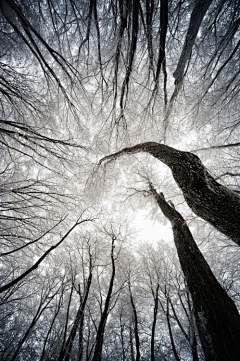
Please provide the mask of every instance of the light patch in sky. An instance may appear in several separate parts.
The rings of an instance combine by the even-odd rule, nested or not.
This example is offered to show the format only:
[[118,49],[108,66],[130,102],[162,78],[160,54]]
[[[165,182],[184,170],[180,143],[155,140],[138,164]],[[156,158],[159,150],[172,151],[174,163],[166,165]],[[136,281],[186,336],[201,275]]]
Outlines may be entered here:
[[156,241],[160,240],[171,241],[173,240],[173,235],[172,228],[170,222],[166,221],[165,223],[160,222],[155,220],[147,219],[145,214],[142,212],[137,212],[134,224],[142,240],[151,241]]

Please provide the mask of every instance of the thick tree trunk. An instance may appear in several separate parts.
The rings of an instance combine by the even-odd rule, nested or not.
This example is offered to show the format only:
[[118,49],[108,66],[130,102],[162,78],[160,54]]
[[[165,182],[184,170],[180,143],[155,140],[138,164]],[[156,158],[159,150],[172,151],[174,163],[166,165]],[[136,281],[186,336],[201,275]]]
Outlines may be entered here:
[[240,349],[239,345],[240,335],[240,317],[234,303],[217,281],[210,268],[202,255],[195,242],[190,231],[183,218],[177,211],[166,202],[162,193],[158,194],[150,183],[150,188],[160,208],[165,216],[169,219],[172,224],[174,239],[182,269],[193,301],[195,318],[205,356],[207,361],[225,361],[227,360],[236,361],[240,360]]
[[208,172],[197,156],[189,152],[185,152],[177,150],[171,147],[153,142],[147,142],[128,148],[126,148],[114,154],[104,157],[100,162],[100,164],[105,161],[112,161],[125,154],[134,154],[140,152],[147,152],[167,165],[171,170],[174,178],[183,193],[185,199],[191,209],[199,216],[208,222],[235,242],[240,246],[240,229],[239,225],[240,217],[240,197],[234,192],[216,182],[212,176]]

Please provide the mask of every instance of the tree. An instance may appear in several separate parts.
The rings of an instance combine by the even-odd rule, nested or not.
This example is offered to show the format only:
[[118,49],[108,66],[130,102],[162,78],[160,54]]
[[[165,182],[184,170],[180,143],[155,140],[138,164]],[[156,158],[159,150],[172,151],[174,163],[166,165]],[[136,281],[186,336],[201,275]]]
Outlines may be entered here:
[[[234,303],[217,281],[210,268],[199,250],[183,217],[170,205],[166,202],[163,194],[158,194],[150,182],[150,189],[164,215],[169,219],[172,224],[174,239],[182,269],[193,300],[194,310],[195,317],[206,360],[226,360],[231,354],[231,358],[237,360],[240,355],[238,340],[240,336],[240,316]],[[166,311],[169,312],[169,307]]]
[[102,353],[103,343],[104,333],[110,306],[110,301],[112,294],[115,275],[115,262],[114,251],[115,245],[114,247],[114,242],[116,239],[115,235],[112,236],[111,257],[112,271],[108,290],[105,302],[104,307],[98,327],[96,337],[95,348],[93,357],[93,361],[101,361],[102,359]]
[[181,189],[185,199],[188,204],[195,213],[210,223],[219,230],[229,237],[240,246],[240,232],[239,228],[240,200],[239,195],[218,183],[208,172],[200,160],[196,155],[189,152],[183,152],[162,144],[150,142],[137,145],[129,148],[125,148],[118,152],[107,156],[101,159],[99,163],[110,162],[123,155],[128,154],[134,154],[140,152],[147,152],[161,161],[171,169],[173,176],[178,185]]
[[[0,358],[6,361],[14,357],[19,361],[51,360],[88,361],[100,357],[103,361],[111,359],[171,360],[177,357],[183,361],[204,358],[193,318],[192,303],[179,263],[167,220],[156,211],[158,206],[145,187],[149,179],[171,200],[190,227],[193,236],[218,281],[239,308],[239,224],[239,93],[240,9],[238,0],[178,0],[84,0],[1,0],[0,5],[0,203],[1,289]],[[107,173],[105,167],[95,167],[100,158],[104,164],[124,154],[134,154],[110,165]],[[109,240],[114,232],[103,235],[105,229],[119,229],[111,255]],[[126,270],[131,270],[130,283],[128,275]],[[150,242],[153,250],[148,253]]]

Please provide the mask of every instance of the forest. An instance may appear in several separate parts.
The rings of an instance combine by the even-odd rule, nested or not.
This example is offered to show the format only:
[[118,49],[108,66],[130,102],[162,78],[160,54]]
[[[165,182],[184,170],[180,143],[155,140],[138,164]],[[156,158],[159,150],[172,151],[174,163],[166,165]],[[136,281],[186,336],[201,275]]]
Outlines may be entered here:
[[240,0],[0,0],[0,316],[0,361],[240,361],[240,140],[240,74],[239,70],[240,48]]

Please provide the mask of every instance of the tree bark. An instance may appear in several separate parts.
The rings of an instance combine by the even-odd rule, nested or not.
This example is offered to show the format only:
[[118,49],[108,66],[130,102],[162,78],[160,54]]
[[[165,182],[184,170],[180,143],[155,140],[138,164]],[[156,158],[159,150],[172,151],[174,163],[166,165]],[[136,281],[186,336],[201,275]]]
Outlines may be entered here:
[[190,60],[191,52],[197,36],[200,27],[204,17],[207,11],[213,0],[196,0],[195,5],[192,12],[189,25],[184,44],[176,69],[173,75],[175,79],[175,84],[181,87],[184,75],[184,70],[188,61]]
[[202,345],[206,361],[225,361],[227,360],[236,361],[240,360],[240,349],[239,345],[240,333],[240,317],[234,303],[218,282],[197,246],[188,227],[183,218],[177,211],[166,202],[162,193],[158,194],[150,183],[150,189],[164,215],[169,219],[172,224],[174,239],[182,269],[190,292],[192,297],[196,322]]
[[100,160],[99,164],[104,162],[108,163],[125,154],[134,154],[140,152],[147,152],[167,165],[171,170],[174,178],[181,190],[187,203],[196,215],[202,218],[214,226],[218,230],[230,238],[240,246],[240,229],[239,225],[240,215],[240,197],[234,192],[220,184],[212,177],[197,156],[189,152],[180,151],[166,145],[153,142],[146,142],[129,148],[125,148],[118,152],[105,157]]

